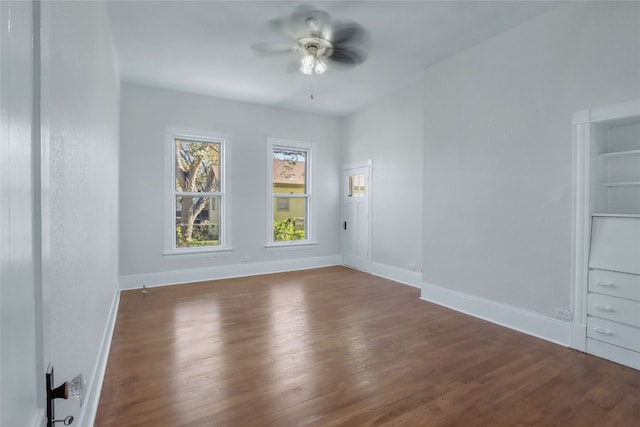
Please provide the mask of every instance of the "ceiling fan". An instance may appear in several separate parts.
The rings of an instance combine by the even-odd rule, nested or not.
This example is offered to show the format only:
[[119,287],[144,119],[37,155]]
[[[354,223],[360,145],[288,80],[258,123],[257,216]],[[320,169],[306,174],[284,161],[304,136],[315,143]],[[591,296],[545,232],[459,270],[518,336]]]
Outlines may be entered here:
[[370,33],[358,23],[350,21],[333,21],[327,12],[315,9],[307,5],[302,5],[295,9],[292,14],[269,21],[269,26],[289,39],[289,42],[258,43],[251,46],[254,51],[261,54],[270,54],[293,53],[297,56],[288,67],[289,73],[298,71],[306,75],[315,75],[324,73],[329,66],[337,68],[349,68],[359,65],[367,59],[366,48],[370,39]]

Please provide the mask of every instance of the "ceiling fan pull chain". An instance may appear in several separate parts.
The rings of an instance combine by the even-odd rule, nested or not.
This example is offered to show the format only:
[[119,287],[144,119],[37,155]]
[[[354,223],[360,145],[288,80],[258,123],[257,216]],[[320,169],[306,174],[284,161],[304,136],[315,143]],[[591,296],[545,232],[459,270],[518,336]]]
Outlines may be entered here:
[[313,101],[314,99],[314,88],[313,81],[314,83],[313,77],[315,76],[309,76],[310,86],[310,100]]

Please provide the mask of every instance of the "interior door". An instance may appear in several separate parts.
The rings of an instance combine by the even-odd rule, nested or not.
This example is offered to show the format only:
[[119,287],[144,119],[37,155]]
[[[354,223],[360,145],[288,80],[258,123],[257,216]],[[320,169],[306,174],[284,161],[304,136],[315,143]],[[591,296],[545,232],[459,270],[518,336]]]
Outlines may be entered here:
[[32,24],[39,18],[39,2],[19,1],[0,1],[0,141],[0,382],[0,426],[35,426],[44,423],[44,359],[43,308],[41,281],[40,183],[39,178],[40,147],[39,82],[39,71],[34,68],[34,60],[39,54],[39,27]]
[[370,245],[370,210],[371,190],[370,179],[371,161],[344,167],[342,175],[342,192],[343,220],[342,224],[343,264],[367,272],[371,270]]

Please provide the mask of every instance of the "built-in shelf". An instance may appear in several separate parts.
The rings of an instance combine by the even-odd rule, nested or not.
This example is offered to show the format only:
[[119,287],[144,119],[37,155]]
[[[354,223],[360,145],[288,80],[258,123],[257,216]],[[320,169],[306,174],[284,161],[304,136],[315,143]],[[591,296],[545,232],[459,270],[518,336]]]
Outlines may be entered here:
[[627,151],[609,152],[600,154],[601,157],[612,157],[627,156],[640,155],[640,150],[631,150]]
[[575,247],[574,267],[573,320],[577,325],[574,347],[640,370],[640,320],[637,316],[640,305],[640,270],[638,266],[638,246],[640,218],[640,99],[626,103],[580,111],[574,114],[576,192],[574,241]]
[[633,181],[631,182],[605,182],[598,184],[605,187],[613,187],[634,186],[640,186],[640,181]]

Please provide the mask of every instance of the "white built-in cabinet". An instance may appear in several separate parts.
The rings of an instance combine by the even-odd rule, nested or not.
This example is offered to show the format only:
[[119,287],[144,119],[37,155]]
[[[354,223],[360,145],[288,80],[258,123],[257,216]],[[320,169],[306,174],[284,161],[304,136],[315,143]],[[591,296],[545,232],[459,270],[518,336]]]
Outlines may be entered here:
[[574,114],[575,191],[574,220],[574,320],[572,332],[572,346],[592,354],[635,368],[640,370],[640,100],[620,104],[589,109]]

